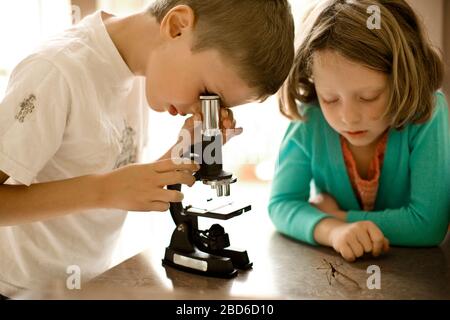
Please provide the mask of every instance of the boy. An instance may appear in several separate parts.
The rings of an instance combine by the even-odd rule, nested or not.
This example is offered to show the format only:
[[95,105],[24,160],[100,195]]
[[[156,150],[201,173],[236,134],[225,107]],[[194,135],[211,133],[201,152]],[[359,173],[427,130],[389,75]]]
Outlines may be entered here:
[[179,202],[183,197],[181,193],[164,189],[168,185],[180,183],[190,185],[194,184],[193,172],[199,168],[196,164],[176,164],[170,159],[171,149],[155,163],[135,165],[144,144],[147,102],[153,110],[178,115],[193,114],[185,123],[184,129],[192,130],[193,119],[201,119],[198,97],[203,93],[220,94],[223,103],[222,122],[224,129],[235,129],[233,134],[239,134],[229,107],[264,99],[277,91],[287,76],[293,61],[293,21],[287,0],[157,0],[144,12],[120,19],[100,11],[88,17],[75,27],[47,43],[17,66],[12,75],[5,97],[0,106],[0,183],[0,198],[0,294],[11,297],[22,289],[39,288],[51,281],[66,281],[68,265],[78,265],[82,273],[82,279],[87,280],[106,270],[127,211],[167,211],[170,202]]

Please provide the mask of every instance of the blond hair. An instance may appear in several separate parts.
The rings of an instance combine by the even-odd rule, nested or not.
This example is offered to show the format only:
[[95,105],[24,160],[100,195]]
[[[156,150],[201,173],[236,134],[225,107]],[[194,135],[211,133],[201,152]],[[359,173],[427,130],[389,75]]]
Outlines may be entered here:
[[[351,60],[388,75],[390,94],[385,116],[390,119],[392,127],[399,129],[409,123],[419,123],[430,119],[434,106],[434,92],[440,88],[443,80],[443,62],[425,34],[423,26],[410,6],[403,0],[328,0],[317,3],[305,16],[303,33],[290,74],[281,91],[280,100],[280,111],[290,119],[305,120],[296,103],[309,103],[318,101],[312,76],[312,68],[313,54],[319,50],[330,49]],[[367,10],[372,5],[378,6],[381,14],[381,29],[368,29],[367,21],[370,16]]]
[[195,38],[192,50],[197,51],[208,49],[215,49],[235,67],[240,77],[252,88],[257,88],[258,98],[262,100],[277,92],[287,77],[292,66],[294,55],[294,24],[288,0],[157,0],[148,7],[148,12],[157,18],[158,22],[162,20],[169,10],[178,5],[186,5],[192,8],[196,18],[195,25]]

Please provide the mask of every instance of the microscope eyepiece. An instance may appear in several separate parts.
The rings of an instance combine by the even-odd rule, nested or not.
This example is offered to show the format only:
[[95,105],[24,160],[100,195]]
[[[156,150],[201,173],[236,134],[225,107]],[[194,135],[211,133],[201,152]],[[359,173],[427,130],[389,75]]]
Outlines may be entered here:
[[218,135],[220,132],[220,97],[216,95],[206,95],[204,96],[200,96],[203,118],[202,134],[209,137]]
[[203,164],[198,174],[199,174],[204,183],[211,186],[211,188],[215,189],[218,197],[229,196],[230,194],[230,184],[234,183],[236,179],[232,177],[232,174],[224,171],[222,165],[222,136],[220,128],[220,97],[217,95],[202,95],[200,97],[203,117],[202,134],[202,156]]

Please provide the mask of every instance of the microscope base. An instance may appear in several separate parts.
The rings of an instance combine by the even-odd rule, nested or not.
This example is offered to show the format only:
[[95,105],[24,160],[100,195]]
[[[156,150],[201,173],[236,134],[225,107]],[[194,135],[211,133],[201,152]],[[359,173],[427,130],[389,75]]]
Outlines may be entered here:
[[[217,250],[213,252],[208,252],[218,256],[230,258],[232,262],[234,267],[241,270],[248,270],[252,268],[253,264],[254,263],[250,262],[248,256],[247,251],[229,247],[221,250]],[[209,251],[205,250],[203,251],[207,252]]]
[[167,266],[191,273],[227,279],[231,278],[237,275],[237,271],[234,266],[231,258],[218,256],[203,252],[197,249],[193,252],[189,253],[178,251],[167,246],[165,253],[165,257],[162,261],[163,266]]

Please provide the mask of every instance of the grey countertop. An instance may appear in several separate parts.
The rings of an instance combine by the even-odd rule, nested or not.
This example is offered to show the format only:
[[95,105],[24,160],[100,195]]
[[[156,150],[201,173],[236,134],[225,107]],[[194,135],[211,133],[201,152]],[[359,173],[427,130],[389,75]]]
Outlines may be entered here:
[[[129,259],[94,279],[85,286],[83,291],[84,297],[104,298],[155,299],[359,299],[450,299],[450,235],[439,247],[427,248],[408,248],[392,247],[388,253],[378,258],[368,256],[348,264],[331,248],[310,246],[283,236],[275,231],[268,217],[265,206],[254,205],[253,210],[243,215],[221,223],[230,235],[231,245],[241,247],[248,251],[250,259],[254,264],[253,269],[239,273],[237,277],[232,279],[220,279],[191,274],[162,266],[161,262],[165,248],[169,243],[174,225],[169,215],[154,214],[154,222],[161,231],[152,235],[153,240],[147,250]],[[371,275],[367,270],[370,265],[377,265],[380,269],[381,289],[369,289],[366,282]],[[324,259],[336,266],[338,270],[352,280],[339,275],[335,278],[329,276],[330,270],[324,269]],[[203,219],[215,224],[218,220]]]

